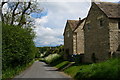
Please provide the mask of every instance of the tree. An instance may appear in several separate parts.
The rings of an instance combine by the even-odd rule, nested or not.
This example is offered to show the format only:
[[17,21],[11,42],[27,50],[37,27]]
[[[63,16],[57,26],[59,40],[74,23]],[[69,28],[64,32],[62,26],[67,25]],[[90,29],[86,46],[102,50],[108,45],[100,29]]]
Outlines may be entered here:
[[34,22],[34,21],[30,16],[31,13],[39,13],[44,10],[42,9],[44,8],[38,8],[38,3],[36,1],[32,2],[11,2],[7,1],[5,2],[3,1],[1,5],[3,10],[4,8],[5,3],[7,5],[6,12],[3,12],[2,10],[2,22],[6,24],[15,25],[27,27],[33,26]]
[[34,59],[36,52],[37,51],[35,45],[33,41],[35,35],[33,35],[35,34],[31,32],[31,30],[26,29],[28,28],[23,28],[20,26],[9,25],[3,24],[2,31],[2,37],[3,35],[2,40],[2,60],[3,64],[2,65],[2,69],[5,70],[9,68],[14,68],[18,66],[22,66],[29,63],[30,62]]

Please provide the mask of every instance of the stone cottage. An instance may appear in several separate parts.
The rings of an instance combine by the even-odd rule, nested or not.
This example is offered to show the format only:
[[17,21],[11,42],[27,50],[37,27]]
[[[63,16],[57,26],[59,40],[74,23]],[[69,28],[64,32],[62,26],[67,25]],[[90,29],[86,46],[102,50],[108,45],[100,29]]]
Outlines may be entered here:
[[86,20],[84,27],[84,33],[85,39],[84,37],[85,47],[84,45],[85,49],[84,60],[86,62],[98,62],[106,60],[111,57],[116,55],[118,55],[114,53],[118,50],[119,50],[118,48],[120,45],[120,4],[116,3],[100,2],[98,3],[92,2],[92,5],[90,9],[87,17]]
[[84,32],[83,27],[85,22],[85,18],[83,19],[80,21],[79,20],[78,26],[74,29],[74,33],[75,33],[73,36],[73,44],[74,42],[73,50],[74,52],[72,53],[79,54],[84,54]]
[[84,20],[86,19],[81,20],[81,19],[77,20],[67,20],[67,22],[65,28],[63,36],[64,34],[64,48],[66,55],[65,53],[65,58],[69,59],[69,57],[70,59],[72,55],[75,54],[83,54],[84,52],[84,44],[83,46],[84,40],[84,36],[83,38],[84,35],[83,30],[83,26],[85,22]]

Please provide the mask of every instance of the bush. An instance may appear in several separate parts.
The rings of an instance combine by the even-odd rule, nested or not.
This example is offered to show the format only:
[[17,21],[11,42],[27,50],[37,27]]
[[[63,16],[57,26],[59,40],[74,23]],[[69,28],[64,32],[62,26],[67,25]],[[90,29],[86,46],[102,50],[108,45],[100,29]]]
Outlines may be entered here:
[[17,75],[26,69],[34,63],[34,60],[32,61],[28,64],[25,64],[21,66],[18,66],[14,68],[7,68],[6,70],[2,71],[3,75],[2,73],[2,80],[9,80],[7,79],[12,78],[16,75]]
[[77,54],[75,56],[74,54],[72,58],[75,63],[78,64],[82,62],[83,55]]
[[59,61],[61,58],[62,57],[58,54],[51,54],[46,57],[45,58],[46,63],[50,64],[54,64],[52,63]]
[[25,64],[27,64],[34,59],[36,51],[35,49],[36,49],[33,41],[34,37],[34,32],[33,34],[32,29],[28,28],[23,28],[19,26],[12,26],[4,24],[3,23],[2,37],[3,35],[2,40],[2,62],[3,64],[2,69],[5,70],[8,68],[15,68],[17,66],[21,66]]
[[74,76],[74,78],[79,79],[101,79],[99,78],[104,79],[110,79],[114,80],[112,79],[116,80],[119,79],[118,74],[120,74],[119,67],[120,69],[120,65],[118,64],[120,61],[120,59],[113,59],[115,60],[111,59],[113,60],[109,60],[105,62],[95,64],[91,64],[80,68],[79,72],[75,75],[77,76]]
[[37,47],[36,50],[35,58],[40,58],[41,54],[39,53],[39,49]]

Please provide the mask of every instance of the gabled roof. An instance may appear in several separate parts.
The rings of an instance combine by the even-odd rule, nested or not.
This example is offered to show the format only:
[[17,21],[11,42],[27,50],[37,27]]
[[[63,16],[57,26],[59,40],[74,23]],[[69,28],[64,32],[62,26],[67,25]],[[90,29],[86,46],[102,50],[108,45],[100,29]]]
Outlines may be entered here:
[[73,31],[77,26],[79,22],[79,20],[67,20],[67,22],[70,26],[72,30]]
[[[79,20],[79,22],[76,27],[73,31],[75,31],[82,23],[86,18],[85,18],[81,20]],[[83,27],[83,26],[82,25],[82,27]]]
[[99,3],[95,3],[106,15],[110,18],[120,18],[120,3],[116,3],[104,2],[97,2]]
[[67,21],[64,31],[63,36],[66,30],[67,25],[69,25],[72,31],[76,28],[79,22],[79,20],[67,20]]

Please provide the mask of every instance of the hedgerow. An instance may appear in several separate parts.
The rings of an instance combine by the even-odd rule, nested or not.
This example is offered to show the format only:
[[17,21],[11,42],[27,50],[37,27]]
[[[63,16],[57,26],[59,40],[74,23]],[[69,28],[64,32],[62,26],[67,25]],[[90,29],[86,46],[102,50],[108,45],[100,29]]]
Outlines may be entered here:
[[33,34],[35,33],[33,33],[31,28],[24,28],[20,26],[14,26],[3,24],[2,27],[2,64],[3,62],[2,67],[3,70],[7,70],[9,68],[14,68],[18,66],[23,66],[21,65],[27,64],[34,59],[36,51],[36,50],[33,40],[35,35]]
[[58,54],[50,54],[49,56],[45,57],[45,62],[49,64],[53,64],[52,63],[57,61],[62,57]]

